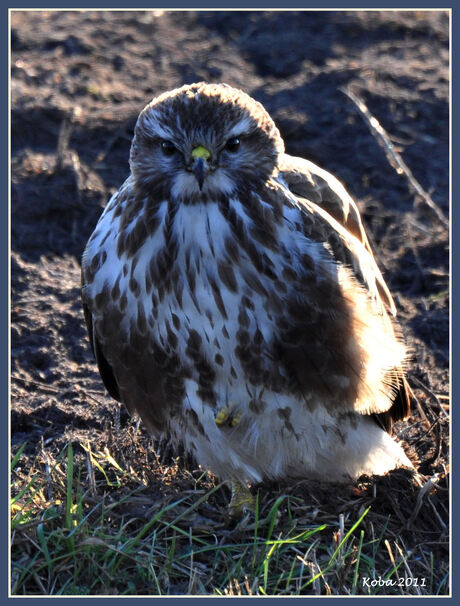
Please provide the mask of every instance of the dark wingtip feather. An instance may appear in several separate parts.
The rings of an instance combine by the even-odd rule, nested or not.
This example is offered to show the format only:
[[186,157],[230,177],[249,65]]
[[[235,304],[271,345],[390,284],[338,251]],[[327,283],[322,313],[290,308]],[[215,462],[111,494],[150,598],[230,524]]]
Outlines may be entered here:
[[95,335],[93,326],[92,315],[87,305],[83,302],[82,304],[91,347],[97,363],[99,371],[104,384],[111,397],[120,402],[121,400],[118,383],[111,367],[104,355],[99,341]]
[[111,367],[104,355],[99,341],[95,335],[93,335],[93,340],[95,355],[100,375],[107,390],[113,399],[121,402],[121,400],[118,383]]
[[382,413],[375,414],[374,417],[379,425],[383,427],[388,433],[391,433],[393,423],[397,421],[406,419],[410,413],[411,402],[415,397],[410,386],[401,369],[398,373],[398,382],[393,403],[390,409]]

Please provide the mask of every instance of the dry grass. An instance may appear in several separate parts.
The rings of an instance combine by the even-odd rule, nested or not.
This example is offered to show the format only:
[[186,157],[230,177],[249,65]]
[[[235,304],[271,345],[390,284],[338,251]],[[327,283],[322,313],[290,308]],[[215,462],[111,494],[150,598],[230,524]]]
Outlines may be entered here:
[[151,442],[133,421],[116,433],[112,433],[107,444],[93,445],[71,441],[58,453],[53,453],[52,446],[44,444],[32,467],[22,467],[27,444],[15,454],[12,463],[12,580],[11,593],[15,595],[336,595],[435,595],[448,593],[448,513],[446,509],[446,477],[439,473],[428,482],[403,471],[370,482],[365,479],[356,487],[323,486],[310,482],[259,487],[255,517],[236,524],[229,522],[227,512],[229,491],[206,472],[184,470],[179,459],[158,458]]

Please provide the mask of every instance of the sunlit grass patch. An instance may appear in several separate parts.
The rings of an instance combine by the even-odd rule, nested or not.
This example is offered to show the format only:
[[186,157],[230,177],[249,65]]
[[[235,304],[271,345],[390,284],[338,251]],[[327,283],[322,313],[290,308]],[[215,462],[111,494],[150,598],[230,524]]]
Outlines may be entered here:
[[12,460],[11,523],[12,540],[11,557],[11,593],[17,595],[300,595],[420,595],[447,591],[447,579],[440,582],[432,560],[422,563],[426,570],[424,585],[367,585],[362,579],[402,580],[420,573],[420,560],[415,571],[411,568],[416,560],[404,548],[402,542],[389,531],[387,523],[377,524],[370,505],[344,502],[344,514],[332,515],[308,503],[309,494],[271,491],[262,487],[257,491],[255,514],[239,523],[229,523],[227,508],[230,491],[205,472],[184,472],[174,459],[169,465],[163,464],[140,443],[136,445],[138,456],[128,460],[120,449],[70,442],[55,458],[44,449],[27,473],[20,467],[26,444],[16,452]]

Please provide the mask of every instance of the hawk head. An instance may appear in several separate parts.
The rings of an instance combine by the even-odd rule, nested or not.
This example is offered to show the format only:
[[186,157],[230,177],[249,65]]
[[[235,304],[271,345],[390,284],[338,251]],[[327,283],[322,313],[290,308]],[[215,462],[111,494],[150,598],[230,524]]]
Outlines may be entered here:
[[224,84],[199,83],[184,86],[155,98],[144,108],[137,121],[130,156],[131,170],[137,187],[142,191],[175,198],[189,203],[207,196],[228,195],[243,183],[247,185],[266,180],[273,172],[280,154],[284,152],[284,144],[277,128],[263,106],[241,91]]

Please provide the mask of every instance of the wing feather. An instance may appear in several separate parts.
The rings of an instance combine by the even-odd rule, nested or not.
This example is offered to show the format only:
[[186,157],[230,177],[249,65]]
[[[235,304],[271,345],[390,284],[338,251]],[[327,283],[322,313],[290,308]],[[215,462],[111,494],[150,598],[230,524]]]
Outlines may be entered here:
[[[101,377],[106,388],[111,397],[120,402],[122,401],[121,398],[118,383],[112,368],[103,353],[101,345],[95,333],[95,331],[91,311],[84,301],[82,301],[82,305],[89,338],[92,350],[96,360]],[[82,291],[84,287],[84,281],[82,275]]]
[[382,301],[391,315],[396,315],[396,308],[391,294],[375,261],[372,250],[367,237],[357,205],[340,182],[331,174],[307,160],[283,154],[279,167],[281,179],[285,182],[289,190],[301,199],[307,200],[314,203],[320,209],[325,211],[342,226],[345,231],[353,236],[362,244],[372,260],[373,270],[375,277],[375,285]]
[[[283,154],[279,166],[279,179],[295,197],[299,207],[312,218],[316,227],[308,236],[327,243],[336,260],[351,268],[354,276],[374,299],[392,316],[396,316],[396,309],[392,296],[377,265],[363,225],[360,213],[356,204],[339,181],[332,175],[309,161]],[[384,382],[392,387],[393,398],[391,406],[388,410],[380,412],[374,409],[373,416],[387,431],[391,431],[392,423],[408,417],[413,393],[406,379],[403,367],[399,365],[387,372]]]

